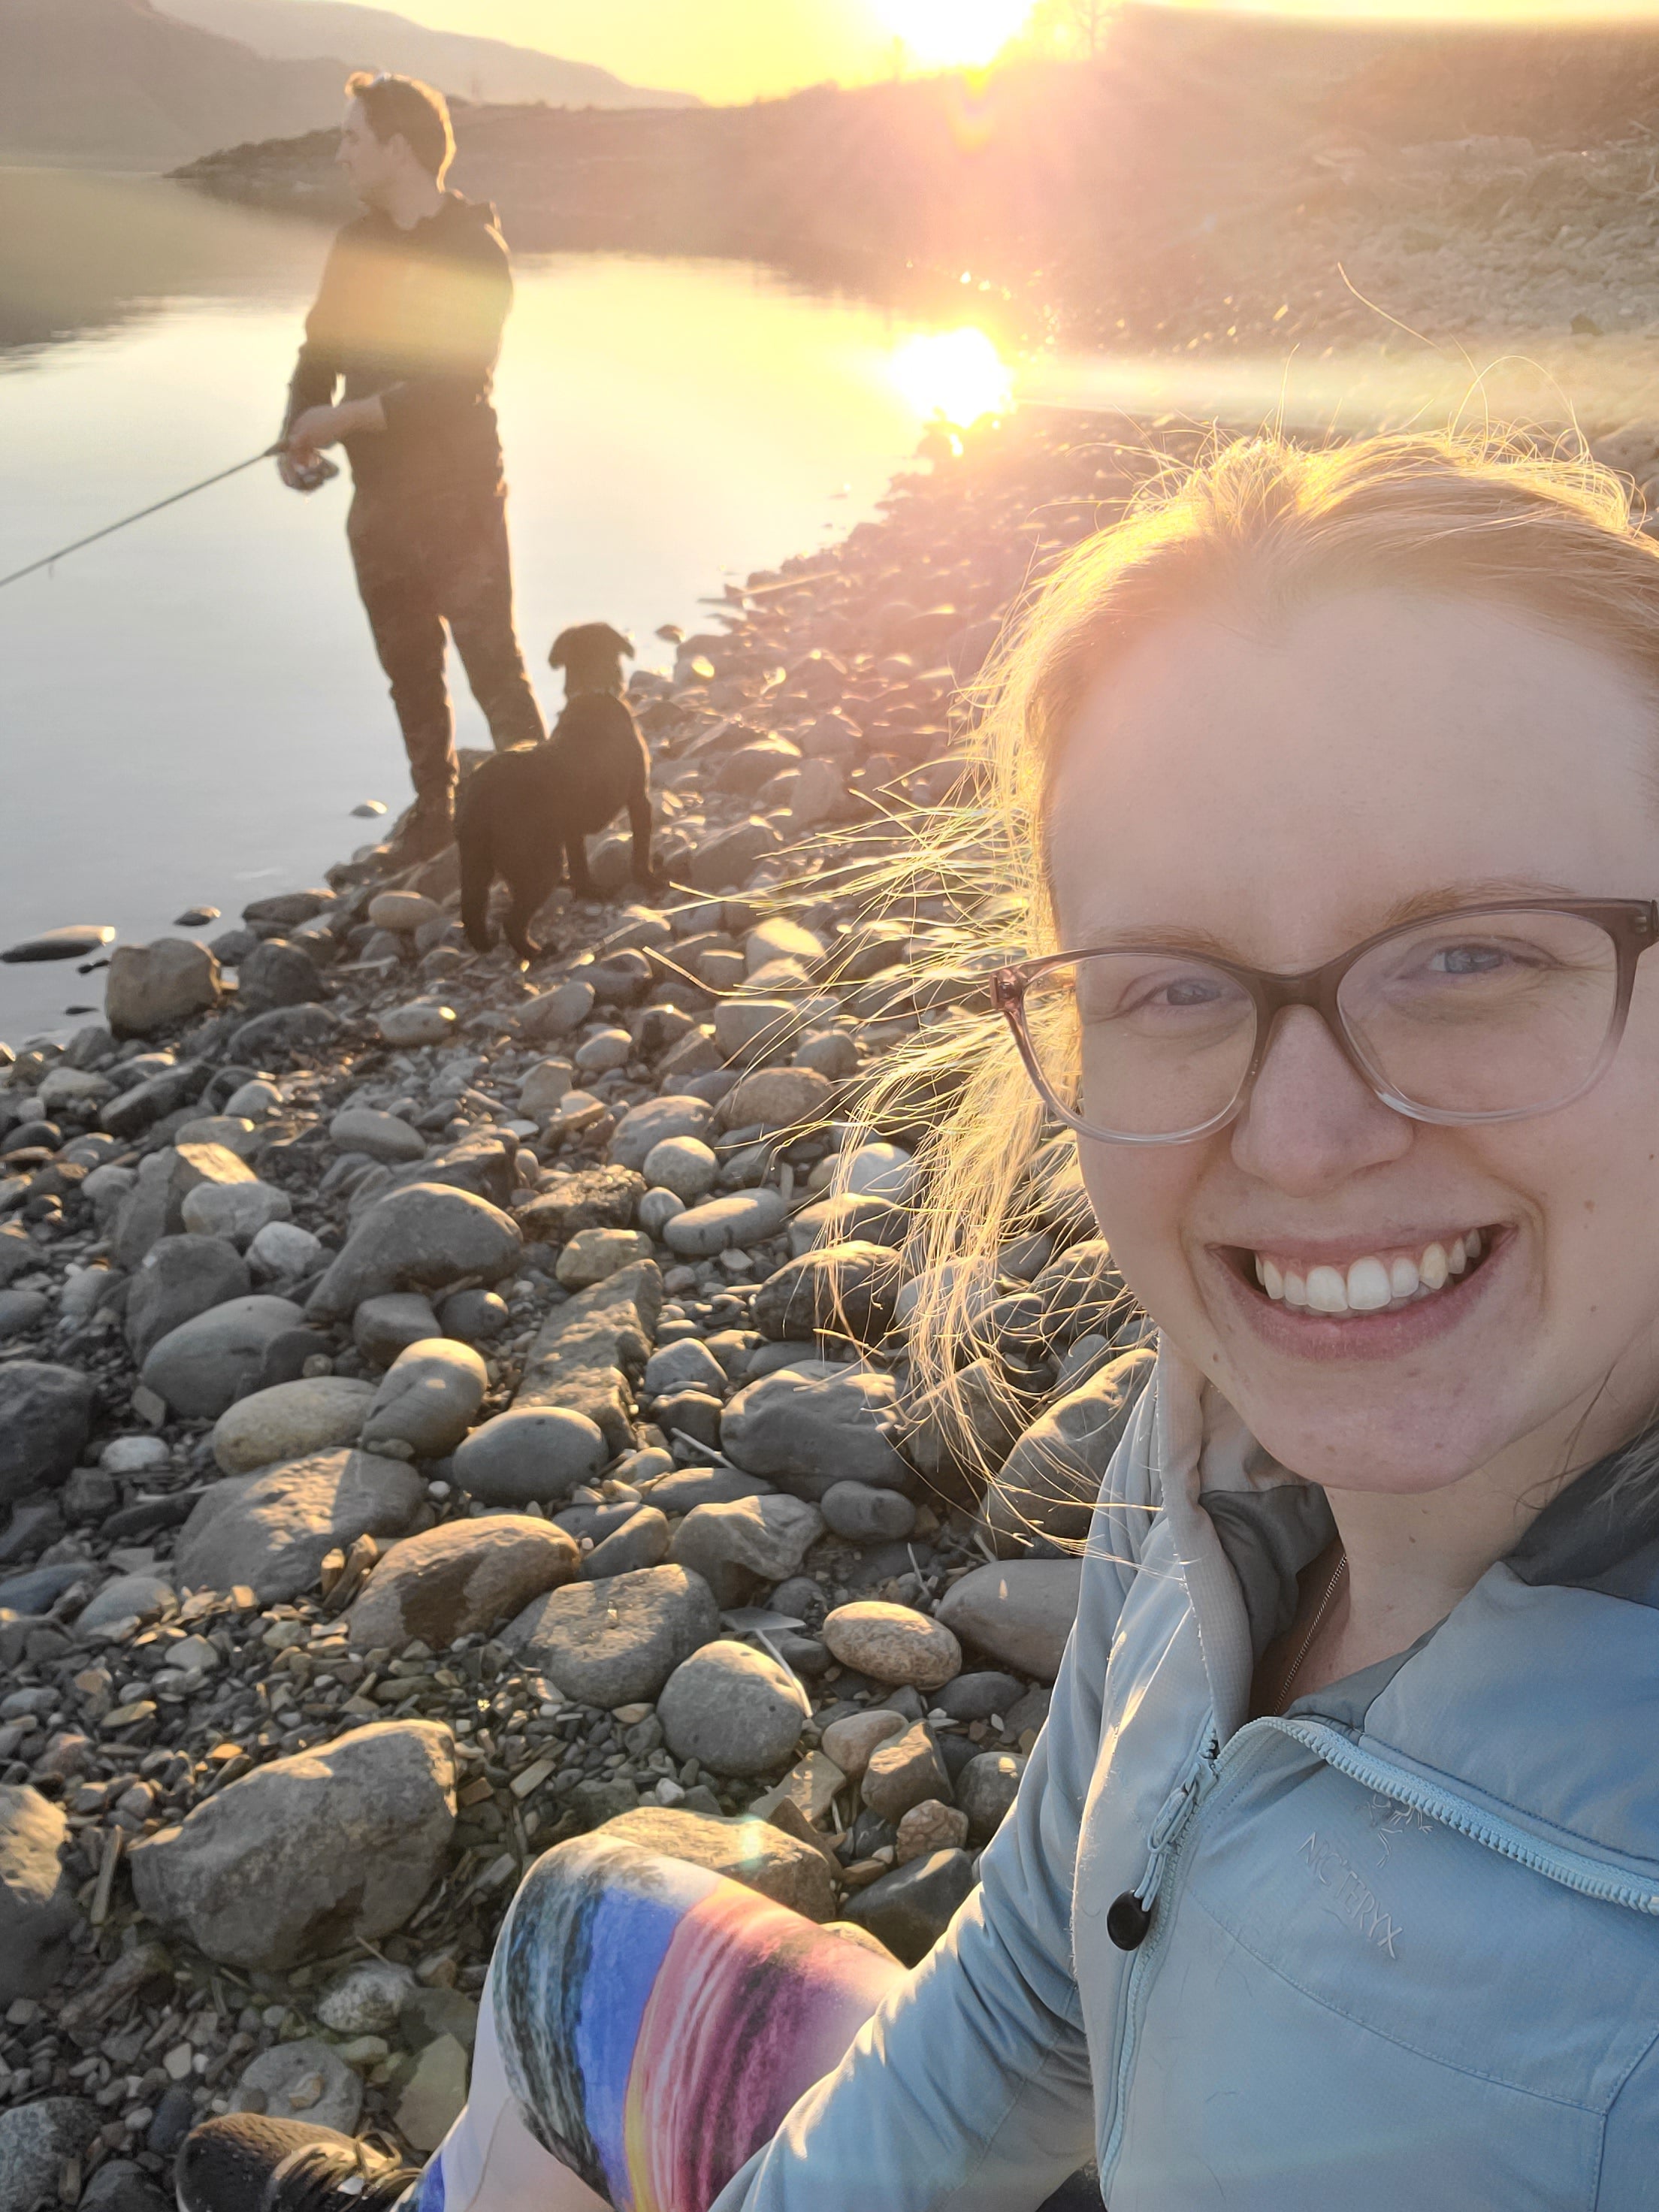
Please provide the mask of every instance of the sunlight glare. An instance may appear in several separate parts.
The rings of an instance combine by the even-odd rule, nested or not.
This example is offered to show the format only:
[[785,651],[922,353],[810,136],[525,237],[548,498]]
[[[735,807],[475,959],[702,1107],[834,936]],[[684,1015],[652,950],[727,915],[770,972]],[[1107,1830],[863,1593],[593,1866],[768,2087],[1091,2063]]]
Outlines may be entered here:
[[976,326],[963,326],[950,332],[915,335],[899,346],[890,359],[890,371],[893,383],[924,421],[940,421],[956,428],[966,428],[986,416],[1006,410],[1013,400],[1013,376],[990,338]]
[[916,62],[929,66],[980,68],[990,63],[1024,25],[1031,10],[1032,0],[879,0],[879,13]]

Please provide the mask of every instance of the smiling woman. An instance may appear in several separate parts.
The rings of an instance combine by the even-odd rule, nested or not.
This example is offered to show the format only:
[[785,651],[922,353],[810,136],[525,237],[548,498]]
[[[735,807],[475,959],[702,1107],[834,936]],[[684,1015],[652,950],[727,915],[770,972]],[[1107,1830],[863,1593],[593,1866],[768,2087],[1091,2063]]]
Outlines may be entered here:
[[916,61],[930,67],[984,66],[1022,29],[1031,11],[1033,0],[878,0],[878,12]]

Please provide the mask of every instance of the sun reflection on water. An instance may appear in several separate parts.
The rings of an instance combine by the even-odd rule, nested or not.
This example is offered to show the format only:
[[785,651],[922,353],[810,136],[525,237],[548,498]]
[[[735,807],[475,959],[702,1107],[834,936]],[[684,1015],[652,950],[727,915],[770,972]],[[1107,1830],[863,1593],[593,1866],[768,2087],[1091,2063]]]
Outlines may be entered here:
[[890,360],[889,373],[893,385],[921,419],[964,429],[986,416],[1006,411],[1014,401],[1014,375],[991,338],[976,326],[964,326],[950,331],[914,335],[898,346]]

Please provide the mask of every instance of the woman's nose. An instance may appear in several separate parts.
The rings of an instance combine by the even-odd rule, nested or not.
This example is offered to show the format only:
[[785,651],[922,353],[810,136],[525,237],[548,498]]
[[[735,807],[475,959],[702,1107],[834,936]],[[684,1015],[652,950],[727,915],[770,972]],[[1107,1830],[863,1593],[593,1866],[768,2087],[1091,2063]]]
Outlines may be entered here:
[[1358,1171],[1398,1158],[1414,1139],[1411,1121],[1382,1103],[1352,1066],[1319,1015],[1310,1007],[1295,1006],[1278,1015],[1264,1059],[1231,1133],[1233,1158],[1243,1171],[1294,1195],[1312,1195],[1333,1188]]

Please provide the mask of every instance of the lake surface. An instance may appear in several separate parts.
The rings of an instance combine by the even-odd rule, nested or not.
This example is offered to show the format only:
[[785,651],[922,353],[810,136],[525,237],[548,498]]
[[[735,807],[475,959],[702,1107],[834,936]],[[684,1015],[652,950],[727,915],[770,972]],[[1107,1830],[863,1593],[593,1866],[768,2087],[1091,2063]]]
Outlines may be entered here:
[[[307,499],[285,491],[267,464],[0,592],[0,945],[61,923],[103,922],[142,942],[199,902],[234,915],[250,896],[310,880],[377,830],[349,815],[357,801],[405,802],[406,763],[356,593],[343,538],[345,479]],[[868,514],[938,404],[994,404],[1005,375],[985,339],[934,332],[863,304],[809,295],[749,266],[589,256],[522,257],[497,391],[509,477],[520,632],[545,708],[561,696],[545,652],[565,623],[603,617],[634,633],[644,666],[671,665],[658,624],[706,628],[720,582],[824,543]],[[329,239],[325,231],[210,203],[164,183],[0,171],[0,574],[258,449],[276,434],[300,329]],[[100,1006],[102,977],[63,965],[0,969],[0,1036],[10,1042],[73,1026],[70,1006]],[[459,742],[489,742],[462,680],[458,690]]]
[[[707,628],[721,581],[823,544],[868,514],[936,412],[958,422],[1015,401],[1096,410],[1103,439],[1140,445],[1139,423],[1175,419],[1349,430],[1495,418],[1620,421],[1650,408],[1656,348],[1638,343],[1531,349],[1491,364],[1399,342],[1351,354],[1001,359],[965,293],[960,318],[931,324],[848,299],[819,297],[748,265],[569,254],[521,258],[497,392],[509,477],[520,632],[545,708],[557,707],[546,647],[567,623],[601,617],[633,632],[643,666],[670,665],[657,625]],[[206,902],[233,917],[252,896],[310,881],[377,831],[349,811],[362,799],[405,802],[407,768],[350,576],[343,479],[307,500],[285,491],[266,464],[0,593],[0,945],[64,923],[108,923],[137,942],[170,929],[185,907]],[[330,234],[208,200],[166,182],[0,169],[0,574],[263,447],[279,428],[285,385]],[[64,1031],[102,1000],[101,975],[61,966],[0,969],[0,1039]],[[459,741],[488,742],[463,682],[458,687]]]

